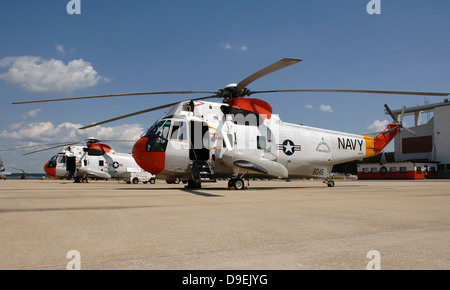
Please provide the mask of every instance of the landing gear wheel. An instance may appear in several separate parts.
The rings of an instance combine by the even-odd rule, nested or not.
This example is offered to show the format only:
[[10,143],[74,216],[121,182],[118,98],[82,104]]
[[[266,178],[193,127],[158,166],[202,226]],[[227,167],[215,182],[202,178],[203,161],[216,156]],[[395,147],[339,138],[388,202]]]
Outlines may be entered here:
[[81,182],[84,183],[88,183],[88,179],[86,178],[82,178]]
[[149,182],[151,184],[155,184],[155,179],[150,179]]
[[244,179],[238,178],[236,180],[235,178],[234,184],[234,188],[237,190],[243,190],[245,188],[245,184],[243,180]]
[[245,184],[243,179],[239,178],[233,178],[228,181],[228,187],[237,190],[241,190],[245,189]]
[[133,183],[134,184],[138,184],[139,183],[139,179],[135,177],[135,179],[134,177],[132,181]]
[[335,185],[334,181],[333,180],[329,180],[327,183],[327,186],[330,187],[334,187]]
[[181,181],[182,180],[178,177],[174,178],[176,179],[167,179],[166,182],[168,184],[179,184]]

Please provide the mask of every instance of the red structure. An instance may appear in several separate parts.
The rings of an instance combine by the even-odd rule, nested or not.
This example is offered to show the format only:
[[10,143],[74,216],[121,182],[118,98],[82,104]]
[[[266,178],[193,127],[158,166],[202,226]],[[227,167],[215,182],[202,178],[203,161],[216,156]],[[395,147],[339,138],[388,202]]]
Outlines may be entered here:
[[438,164],[433,162],[395,162],[393,163],[385,163],[381,164],[377,163],[363,164],[358,164],[357,173],[358,179],[427,179],[438,179]]

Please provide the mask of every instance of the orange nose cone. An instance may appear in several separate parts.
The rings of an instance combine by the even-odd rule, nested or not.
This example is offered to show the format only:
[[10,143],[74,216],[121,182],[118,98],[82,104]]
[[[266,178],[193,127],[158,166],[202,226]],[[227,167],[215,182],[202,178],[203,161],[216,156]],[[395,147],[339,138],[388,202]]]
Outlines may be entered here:
[[136,142],[134,146],[132,151],[132,155],[139,166],[143,169],[153,174],[157,174],[164,170],[165,166],[165,152],[147,152],[145,149],[148,138],[142,138]]
[[49,175],[51,177],[55,177],[56,175],[56,168],[49,168],[49,162],[47,162],[44,167],[44,169],[48,176]]

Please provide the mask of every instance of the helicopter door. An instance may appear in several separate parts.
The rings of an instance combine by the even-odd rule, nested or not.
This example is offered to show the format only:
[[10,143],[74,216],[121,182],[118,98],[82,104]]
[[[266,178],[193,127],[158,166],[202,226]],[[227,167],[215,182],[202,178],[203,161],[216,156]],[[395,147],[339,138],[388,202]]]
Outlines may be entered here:
[[184,172],[187,167],[189,163],[189,148],[190,150],[188,139],[187,129],[187,125],[186,121],[182,121],[172,120],[172,129],[170,134],[170,138],[166,150],[165,164],[165,168],[171,171],[178,172]]
[[68,157],[67,155],[66,160],[66,170],[69,172],[75,172],[76,168],[76,157]]
[[210,150],[210,144],[209,128],[207,122],[194,121],[190,121],[190,135],[189,133],[190,141],[190,145],[189,156],[190,160],[197,160],[204,161],[209,160]]

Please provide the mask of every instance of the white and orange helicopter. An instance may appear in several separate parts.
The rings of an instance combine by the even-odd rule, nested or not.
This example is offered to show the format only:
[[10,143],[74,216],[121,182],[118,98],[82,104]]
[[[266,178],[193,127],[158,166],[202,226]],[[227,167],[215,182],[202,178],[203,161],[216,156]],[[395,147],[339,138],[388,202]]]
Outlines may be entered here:
[[[84,129],[144,113],[170,107],[166,115],[154,123],[134,146],[132,154],[138,165],[145,170],[167,180],[181,179],[191,188],[200,188],[203,182],[215,182],[217,178],[229,178],[228,187],[232,189],[246,189],[244,178],[260,177],[283,178],[322,178],[329,187],[334,187],[334,181],[329,178],[333,165],[379,154],[404,126],[385,104],[386,109],[394,121],[375,137],[347,133],[282,122],[278,115],[272,113],[272,107],[265,101],[253,98],[244,98],[255,94],[289,92],[331,92],[447,96],[447,93],[358,90],[308,90],[302,89],[286,90],[250,91],[247,86],[261,77],[301,61],[301,59],[285,58],[253,74],[236,84],[231,84],[218,91],[177,91],[134,93],[43,100],[12,103],[17,104],[140,95],[177,94],[213,94],[206,96],[160,106],[121,116],[80,128]],[[221,98],[223,102],[208,102],[203,100]]]
[[[89,178],[102,179],[106,180],[111,179],[124,180],[128,183],[132,183],[136,184],[140,182],[146,183],[150,182],[151,184],[155,183],[155,176],[139,167],[131,154],[123,153],[118,153],[109,146],[93,136],[85,140],[86,146],[78,145],[84,142],[75,142],[63,143],[43,144],[3,150],[2,151],[20,150],[43,146],[56,145],[48,148],[41,149],[23,154],[28,155],[57,148],[61,148],[59,152],[55,155],[44,165],[44,169],[48,176],[57,179],[74,179],[74,183],[87,183]],[[108,140],[118,142],[130,142],[126,140]]]

